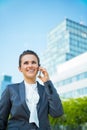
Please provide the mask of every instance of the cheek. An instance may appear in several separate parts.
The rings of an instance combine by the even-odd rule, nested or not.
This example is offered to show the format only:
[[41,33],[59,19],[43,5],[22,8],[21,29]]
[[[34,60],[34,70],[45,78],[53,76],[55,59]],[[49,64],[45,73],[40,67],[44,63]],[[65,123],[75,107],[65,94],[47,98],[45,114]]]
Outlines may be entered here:
[[36,73],[38,73],[39,67],[38,65],[36,68]]
[[39,70],[39,66],[36,66],[36,70],[38,71]]
[[21,73],[22,72],[21,67],[18,67],[18,69]]

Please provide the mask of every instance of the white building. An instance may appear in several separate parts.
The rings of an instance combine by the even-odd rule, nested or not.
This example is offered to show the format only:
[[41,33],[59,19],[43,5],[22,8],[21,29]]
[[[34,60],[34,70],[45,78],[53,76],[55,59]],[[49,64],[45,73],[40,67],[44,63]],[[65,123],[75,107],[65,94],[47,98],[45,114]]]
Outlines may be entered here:
[[52,80],[57,88],[58,92],[62,98],[78,97],[81,96],[87,96],[87,52],[85,53],[84,53],[68,61],[67,61],[64,63],[57,66],[57,71],[55,75],[51,77],[52,79]]

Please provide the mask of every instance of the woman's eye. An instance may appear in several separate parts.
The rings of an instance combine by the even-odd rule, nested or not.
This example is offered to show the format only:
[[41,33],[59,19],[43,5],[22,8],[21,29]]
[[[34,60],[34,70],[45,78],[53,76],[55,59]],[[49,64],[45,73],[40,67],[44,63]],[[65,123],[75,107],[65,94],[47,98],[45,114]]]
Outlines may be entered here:
[[25,63],[24,61],[24,64],[28,64],[27,60]]
[[[36,61],[33,61],[29,64],[37,64]],[[25,61],[24,64],[27,65],[30,63],[27,61]]]
[[32,64],[36,64],[36,62],[34,61],[32,61]]

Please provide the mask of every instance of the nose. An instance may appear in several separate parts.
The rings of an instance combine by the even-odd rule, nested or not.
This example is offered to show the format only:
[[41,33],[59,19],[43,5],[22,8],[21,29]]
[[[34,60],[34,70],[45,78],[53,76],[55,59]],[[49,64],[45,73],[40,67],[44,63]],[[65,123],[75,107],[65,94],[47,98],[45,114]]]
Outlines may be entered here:
[[28,67],[32,67],[33,66],[31,62],[30,64],[29,62]]

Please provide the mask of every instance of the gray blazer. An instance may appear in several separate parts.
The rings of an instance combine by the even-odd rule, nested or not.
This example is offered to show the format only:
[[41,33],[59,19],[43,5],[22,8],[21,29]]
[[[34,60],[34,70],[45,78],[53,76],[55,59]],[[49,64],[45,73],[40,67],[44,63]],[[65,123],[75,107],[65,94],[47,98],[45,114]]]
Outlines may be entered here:
[[[63,110],[62,106],[61,101],[58,94],[51,81],[48,81],[44,83],[44,86],[40,84],[37,82],[38,91],[40,98],[38,103],[37,106],[38,115],[40,126],[38,129],[34,123],[31,123],[30,125],[29,120],[30,112],[27,106],[25,99],[25,87],[24,82],[19,83],[15,84],[8,85],[4,92],[3,93],[0,102],[0,130],[34,130],[51,130],[48,118],[48,114],[49,114],[53,117],[58,117],[62,115],[63,114]],[[8,119],[10,113],[10,118],[8,122]]]

